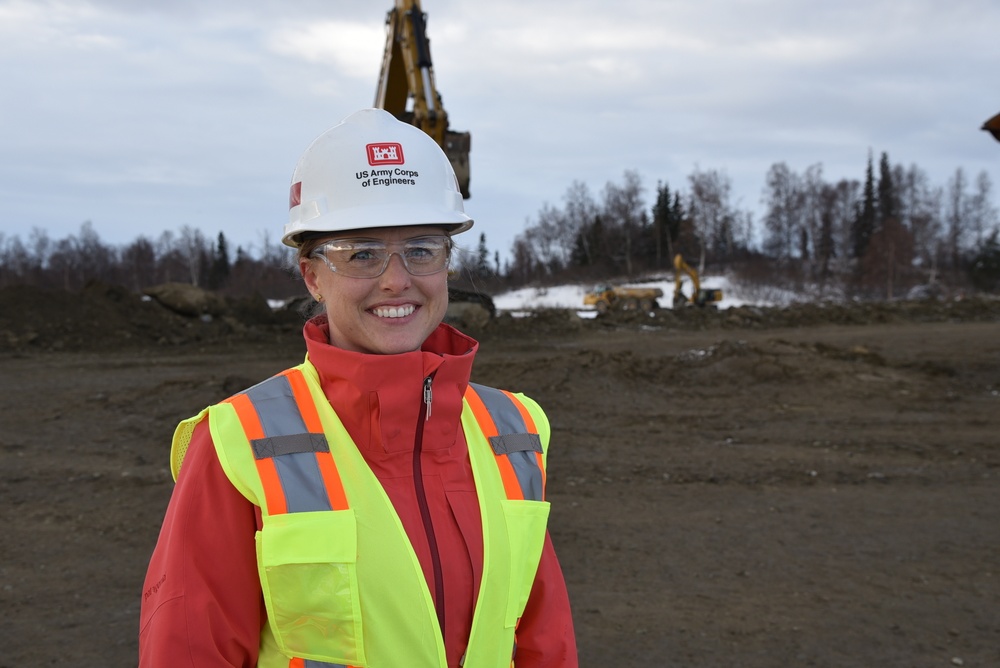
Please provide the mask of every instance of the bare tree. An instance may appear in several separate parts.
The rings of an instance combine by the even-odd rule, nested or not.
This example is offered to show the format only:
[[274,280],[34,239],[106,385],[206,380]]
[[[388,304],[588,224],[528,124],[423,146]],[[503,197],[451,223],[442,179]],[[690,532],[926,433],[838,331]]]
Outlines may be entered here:
[[968,234],[967,207],[967,180],[963,169],[959,167],[952,178],[948,181],[945,220],[946,231],[945,238],[945,244],[951,267],[956,270],[960,265],[963,245]]
[[998,217],[997,209],[992,203],[992,183],[987,172],[983,170],[977,176],[974,189],[967,203],[967,216],[973,244],[975,249],[981,249],[984,245],[985,239],[996,226]]
[[899,198],[900,220],[911,234],[915,267],[928,273],[927,281],[935,282],[938,262],[938,250],[940,246],[943,226],[941,214],[943,193],[941,188],[931,186],[927,173],[915,165],[905,169],[899,166],[895,179]]
[[783,162],[773,164],[766,175],[764,193],[762,199],[765,205],[764,224],[765,229],[764,248],[765,252],[775,258],[786,262],[796,255],[797,247],[796,240],[803,226],[804,196],[800,177]]
[[723,172],[716,170],[702,171],[696,167],[694,172],[687,177],[691,188],[687,210],[690,217],[701,247],[699,262],[699,271],[704,272],[704,256],[707,248],[719,259],[731,258],[738,247],[746,244],[749,240],[752,221],[749,215],[740,215],[734,208],[730,200],[732,187],[729,177]]
[[590,193],[588,186],[583,181],[573,181],[564,195],[565,206],[563,220],[571,244],[570,253],[579,250],[583,254],[582,260],[587,265],[594,265],[598,249],[591,248],[590,237],[587,232],[594,223],[599,214],[598,206]]
[[634,264],[645,221],[645,203],[643,199],[643,188],[638,171],[626,170],[623,177],[623,182],[621,186],[609,181],[605,186],[603,201],[604,220],[608,226],[620,230],[621,244],[619,248],[610,250],[612,259],[621,261],[624,265],[625,274],[632,276],[635,270]]

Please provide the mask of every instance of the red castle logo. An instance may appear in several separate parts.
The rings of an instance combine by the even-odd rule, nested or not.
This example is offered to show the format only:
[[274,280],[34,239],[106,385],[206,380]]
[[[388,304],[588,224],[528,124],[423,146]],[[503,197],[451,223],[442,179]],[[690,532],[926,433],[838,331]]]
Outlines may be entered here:
[[404,164],[404,158],[401,144],[397,143],[377,143],[366,145],[369,164],[373,166],[391,164]]

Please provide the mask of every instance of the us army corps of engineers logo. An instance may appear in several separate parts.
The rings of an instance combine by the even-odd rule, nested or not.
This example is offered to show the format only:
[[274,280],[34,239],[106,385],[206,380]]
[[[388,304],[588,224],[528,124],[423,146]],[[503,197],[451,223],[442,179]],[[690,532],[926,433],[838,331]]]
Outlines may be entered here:
[[397,143],[388,142],[384,143],[375,143],[366,145],[368,163],[373,169],[357,171],[356,176],[362,187],[402,185],[416,185],[416,180],[419,176],[417,171],[391,165],[405,165],[405,160],[401,144]]

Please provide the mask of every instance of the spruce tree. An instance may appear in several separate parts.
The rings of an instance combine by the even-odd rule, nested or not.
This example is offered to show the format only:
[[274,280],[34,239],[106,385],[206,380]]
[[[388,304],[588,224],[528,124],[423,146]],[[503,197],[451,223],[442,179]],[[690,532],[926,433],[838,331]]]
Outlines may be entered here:
[[887,220],[899,218],[899,196],[893,179],[892,172],[887,153],[882,152],[880,162],[880,174],[878,184],[878,196],[877,207],[878,213],[876,227],[882,227]]
[[872,156],[869,151],[863,197],[852,225],[852,241],[854,257],[859,259],[864,257],[876,226],[876,208],[875,191]]

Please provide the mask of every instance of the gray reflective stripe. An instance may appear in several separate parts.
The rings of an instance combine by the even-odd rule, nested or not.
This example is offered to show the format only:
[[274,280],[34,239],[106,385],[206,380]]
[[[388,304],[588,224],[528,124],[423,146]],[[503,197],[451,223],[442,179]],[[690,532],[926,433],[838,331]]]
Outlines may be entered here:
[[525,499],[539,501],[543,500],[543,486],[542,473],[539,467],[535,454],[527,451],[521,451],[507,455],[511,463],[521,487],[522,493]]
[[517,408],[503,392],[497,389],[473,383],[471,384],[483,402],[490,414],[496,426],[499,435],[516,434],[522,434],[528,431],[521,415]]
[[288,380],[285,376],[275,376],[249,389],[245,393],[255,408],[266,436],[252,441],[251,445],[256,459],[272,458],[283,490],[288,512],[328,511],[332,509],[315,453],[330,451],[324,434],[308,433]]
[[287,378],[283,376],[275,376],[247,390],[246,394],[251,400],[258,414],[265,435],[269,437],[308,433],[307,429],[296,404],[294,396]]
[[526,500],[543,501],[543,485],[542,472],[534,453],[542,453],[542,448],[539,435],[530,433],[520,412],[509,397],[500,390],[477,384],[470,384],[486,407],[497,428],[498,435],[489,439],[495,454],[507,456],[518,480],[523,496]]
[[303,668],[349,668],[344,664],[339,664],[329,663],[312,660],[303,660]]
[[261,459],[291,454],[311,452],[328,452],[329,448],[325,435],[321,434],[303,433],[269,437],[250,441],[256,459]]
[[285,496],[288,513],[332,510],[323,479],[314,453],[298,453],[277,457],[273,459]]

